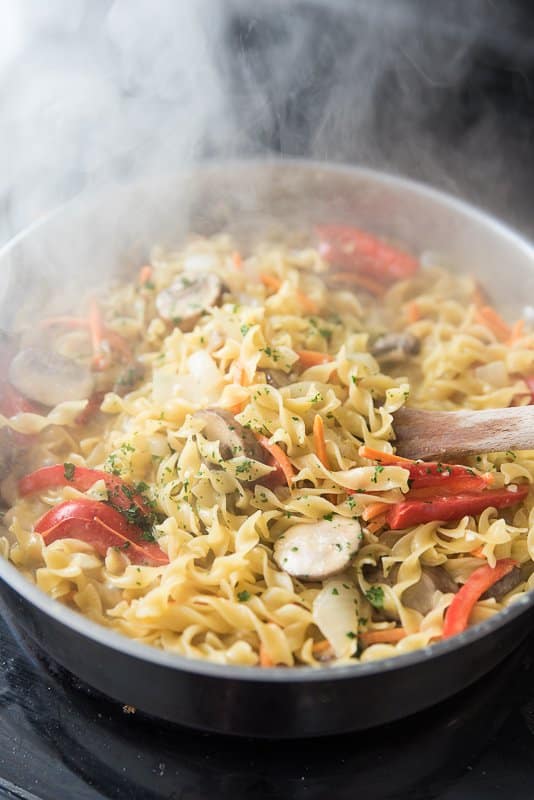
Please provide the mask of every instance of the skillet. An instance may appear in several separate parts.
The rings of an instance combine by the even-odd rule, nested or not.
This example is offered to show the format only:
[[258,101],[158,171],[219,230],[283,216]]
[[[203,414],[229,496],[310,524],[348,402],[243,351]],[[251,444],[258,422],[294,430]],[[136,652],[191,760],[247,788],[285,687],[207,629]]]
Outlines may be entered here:
[[[307,231],[317,222],[351,223],[406,242],[415,251],[438,251],[458,271],[467,271],[483,281],[505,315],[517,312],[534,287],[534,247],[504,224],[458,200],[411,181],[361,168],[280,159],[207,164],[190,171],[147,179],[125,186],[105,187],[66,206],[24,231],[0,251],[0,284],[3,327],[9,329],[14,311],[23,302],[28,313],[52,312],[86,287],[137,268],[154,242],[175,243],[189,230],[204,234],[227,229],[242,241],[286,230]],[[459,635],[407,655],[375,662],[321,669],[237,667],[194,661],[135,642],[101,627],[44,594],[2,558],[0,562],[0,601],[4,614],[54,660],[89,685],[119,701],[166,720],[199,729],[235,735],[275,738],[311,737],[365,729],[407,716],[434,704],[470,685],[508,656],[528,634],[533,622],[534,594],[526,595],[497,615]]]

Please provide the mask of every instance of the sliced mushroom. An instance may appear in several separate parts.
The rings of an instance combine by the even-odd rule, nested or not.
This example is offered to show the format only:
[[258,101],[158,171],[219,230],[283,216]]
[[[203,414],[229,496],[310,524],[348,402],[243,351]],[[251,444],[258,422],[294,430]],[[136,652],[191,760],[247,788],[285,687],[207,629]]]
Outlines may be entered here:
[[[457,593],[459,585],[452,579],[445,568],[441,566],[432,567],[428,566],[422,566],[420,579],[404,591],[401,599],[405,606],[426,615],[433,607],[434,592],[439,591],[443,593]],[[383,583],[389,586],[393,586],[397,583],[399,567],[398,563],[385,575],[382,567],[366,571],[366,579],[372,583]],[[382,615],[388,616],[386,611],[382,611]]]
[[457,583],[451,578],[445,568],[439,566],[433,567],[423,566],[421,577],[417,583],[406,589],[402,596],[402,600],[403,604],[425,615],[433,608],[433,600],[435,592],[439,591],[443,593],[456,593],[459,587]]
[[207,440],[219,442],[219,450],[222,460],[228,460],[237,456],[243,456],[257,461],[264,462],[265,452],[251,431],[240,424],[229,412],[222,409],[215,408],[196,411],[192,418],[204,421],[202,433]]
[[266,382],[270,385],[279,388],[289,385],[293,382],[293,376],[290,374],[278,369],[266,369],[264,371]]
[[415,336],[407,331],[402,333],[388,333],[376,339],[371,348],[371,354],[380,361],[386,363],[400,363],[404,361],[409,357],[417,355],[420,351],[420,340]]
[[8,476],[19,454],[20,448],[17,448],[15,441],[15,433],[8,427],[0,428],[0,480],[2,480]]
[[503,598],[523,582],[527,581],[534,570],[534,563],[529,561],[519,567],[515,567],[506,575],[498,581],[480,597],[484,600],[491,598],[495,598],[497,602],[501,602]]
[[88,367],[72,359],[67,358],[53,351],[36,348],[28,348],[19,352],[11,362],[8,373],[8,379],[15,388],[29,399],[47,406],[54,406],[64,401],[81,400],[88,398],[92,394],[94,382],[92,373]]
[[289,574],[302,580],[317,581],[336,575],[346,569],[359,547],[361,540],[361,526],[357,520],[347,519],[341,516],[334,516],[331,521],[325,520],[315,523],[299,523],[288,529],[276,542],[274,548],[274,559],[281,569]]
[[337,659],[353,655],[357,648],[357,636],[359,619],[358,608],[358,593],[356,588],[346,576],[339,577],[326,581],[323,587],[313,601],[312,613],[314,622],[330,644]]
[[113,387],[113,391],[118,395],[123,396],[132,390],[136,384],[144,378],[145,372],[145,368],[143,364],[136,360],[118,374]]
[[159,293],[156,298],[156,307],[161,317],[172,322],[184,332],[192,331],[204,311],[216,305],[219,301],[223,291],[223,283],[215,273],[203,273],[195,275],[180,275],[170,286]]

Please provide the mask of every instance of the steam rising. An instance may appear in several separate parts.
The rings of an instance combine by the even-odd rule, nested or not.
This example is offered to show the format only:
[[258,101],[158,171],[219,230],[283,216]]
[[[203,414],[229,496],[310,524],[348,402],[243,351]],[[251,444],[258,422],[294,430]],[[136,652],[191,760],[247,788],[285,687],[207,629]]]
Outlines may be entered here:
[[[364,0],[309,1],[197,0],[190,2],[171,0],[54,0],[48,4],[35,0],[1,0],[0,65],[2,148],[0,157],[3,239],[60,203],[89,187],[169,171],[202,158],[277,153],[362,163],[418,177],[508,213],[507,163],[496,155],[502,147],[502,131],[496,109],[476,98],[470,107],[458,105],[458,90],[481,47],[507,48],[502,16],[507,12],[484,0],[456,0],[435,4],[414,0],[372,4]],[[525,147],[526,135],[518,129],[515,150]],[[488,195],[489,186],[501,188]]]

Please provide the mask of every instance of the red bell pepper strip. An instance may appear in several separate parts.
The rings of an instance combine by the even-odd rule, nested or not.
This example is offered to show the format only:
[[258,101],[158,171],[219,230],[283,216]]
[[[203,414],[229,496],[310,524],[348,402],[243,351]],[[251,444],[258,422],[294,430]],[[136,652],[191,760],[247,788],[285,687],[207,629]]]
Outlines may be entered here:
[[12,417],[19,413],[31,413],[42,414],[42,407],[31,401],[17,391],[11,384],[2,382],[0,385],[0,412],[7,417]]
[[102,391],[97,391],[92,394],[87,401],[85,406],[80,413],[76,416],[75,421],[76,425],[87,425],[100,409],[103,400],[106,392]]
[[529,485],[517,485],[517,491],[511,491],[506,488],[502,489],[488,490],[476,493],[466,493],[455,495],[447,495],[435,496],[429,500],[413,499],[407,499],[399,503],[392,505],[387,514],[387,523],[391,530],[399,530],[432,521],[447,521],[459,519],[467,515],[478,515],[487,508],[492,507],[499,509],[514,505],[522,501],[528,493]]
[[462,632],[467,628],[470,615],[473,609],[480,598],[487,590],[517,566],[517,562],[512,559],[500,559],[496,563],[494,568],[487,564],[476,569],[457,593],[445,614],[443,632],[444,639]]
[[417,462],[407,467],[410,473],[411,487],[421,489],[428,487],[436,487],[438,490],[443,487],[454,481],[463,482],[466,486],[468,492],[467,485],[471,484],[471,490],[482,489],[487,488],[488,484],[491,480],[491,475],[479,475],[473,469],[460,465],[451,465],[432,462],[427,463],[423,462]]
[[35,526],[35,531],[41,534],[46,545],[60,539],[73,538],[89,543],[104,558],[109,547],[116,547],[125,551],[133,564],[144,564],[156,566],[168,563],[168,558],[155,541],[151,540],[151,534],[143,532],[141,528],[126,521],[120,512],[102,502],[88,499],[66,501],[57,505],[42,516]]
[[423,489],[427,487],[435,487],[448,493],[454,492],[473,491],[485,489],[490,485],[492,478],[490,474],[479,474],[469,467],[461,465],[453,465],[437,462],[414,461],[373,449],[363,445],[359,450],[360,456],[387,466],[398,466],[408,470],[410,474],[409,479],[411,489]]
[[103,480],[107,488],[109,502],[117,508],[128,511],[138,509],[144,516],[150,516],[151,511],[145,499],[128,484],[120,478],[105,471],[67,464],[59,464],[51,466],[45,466],[23,477],[18,484],[19,495],[23,496],[61,486],[71,486],[84,493],[98,480]]
[[420,499],[435,498],[437,494],[449,496],[451,495],[468,494],[486,490],[490,487],[493,479],[490,473],[485,475],[451,478],[445,480],[441,483],[419,488],[419,484],[415,482],[411,485],[418,488],[411,488],[405,499]]
[[336,267],[369,275],[387,284],[412,277],[419,269],[419,262],[408,253],[372,235],[354,227],[334,224],[317,226],[316,230],[319,240],[319,251],[324,258]]

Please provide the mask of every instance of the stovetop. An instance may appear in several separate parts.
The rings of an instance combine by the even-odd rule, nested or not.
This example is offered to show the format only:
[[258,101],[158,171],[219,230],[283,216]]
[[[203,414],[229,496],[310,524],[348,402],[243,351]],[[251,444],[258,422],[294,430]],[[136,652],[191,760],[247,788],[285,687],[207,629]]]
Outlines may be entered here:
[[158,721],[100,696],[83,686],[0,622],[0,798],[32,800],[218,800],[333,800],[361,798],[372,800],[524,800],[534,797],[534,638],[530,640],[489,676],[449,701],[409,719],[365,732],[326,739],[279,742],[255,741],[198,733]]
[[[286,800],[491,800],[529,800],[534,797],[534,641],[532,637],[498,669],[453,699],[412,718],[367,732],[320,740],[281,743],[228,738],[189,731],[159,722],[87,691],[17,636],[0,620],[0,799],[49,800]],[[413,128],[422,129],[435,157],[421,158],[419,152],[403,146],[411,138],[403,131],[401,172],[436,183],[434,161],[442,162],[444,141],[453,155],[442,165],[440,186],[452,188],[531,231],[533,163],[531,153],[534,124],[531,108],[534,62],[529,33],[522,46],[500,46],[499,53],[479,47],[454,83],[437,81],[413,64],[415,77],[421,72],[421,88],[410,79],[422,116],[410,121]],[[324,107],[326,89],[339,83],[339,68],[354,50],[350,30],[337,49],[316,51],[326,24],[322,17],[309,21],[309,61],[299,60],[298,83],[287,98],[284,83],[262,94],[262,77],[277,60],[279,14],[274,13],[271,28],[262,29],[257,20],[240,17],[232,26],[234,66],[222,72],[232,94],[252,116],[261,116],[260,144],[282,153],[352,161],[363,159],[357,147],[359,130],[348,113],[343,115],[344,125],[320,148],[316,133],[326,127],[305,109]],[[402,92],[388,73],[383,96],[381,130],[390,131],[411,92]],[[479,151],[477,137],[472,134],[489,103],[494,146]],[[12,212],[11,225],[0,219],[0,239],[29,220]],[[70,32],[60,41],[62,57],[78,48],[79,38]],[[313,4],[296,4],[292,14],[319,15]],[[387,146],[379,141],[374,149],[376,165],[385,166],[378,156]],[[354,107],[348,81],[342,107]],[[489,169],[498,154],[502,170]],[[260,68],[251,71],[251,61],[259,58]],[[517,2],[508,5],[516,15],[521,4]],[[488,15],[499,5],[487,3]],[[267,98],[254,104],[254,94]],[[30,170],[32,191],[36,180]]]

